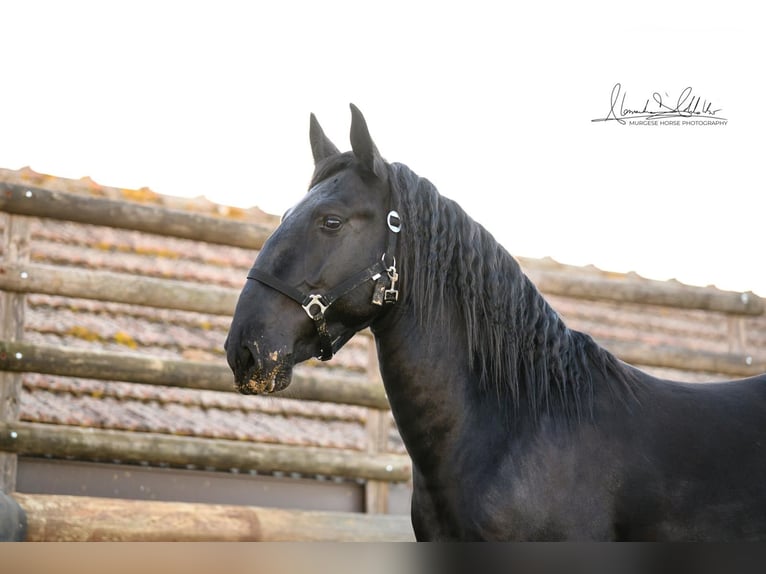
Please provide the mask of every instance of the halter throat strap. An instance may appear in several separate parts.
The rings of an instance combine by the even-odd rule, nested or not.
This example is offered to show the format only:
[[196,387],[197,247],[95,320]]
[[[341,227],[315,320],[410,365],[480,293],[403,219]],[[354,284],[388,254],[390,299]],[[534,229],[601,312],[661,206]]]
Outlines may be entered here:
[[[257,281],[281,293],[299,304],[313,321],[320,341],[320,352],[319,359],[325,361],[331,359],[334,354],[352,335],[342,335],[334,339],[330,334],[325,315],[326,310],[337,300],[371,280],[376,282],[373,294],[372,302],[377,305],[396,303],[399,294],[396,284],[398,277],[395,255],[399,232],[401,228],[401,220],[398,213],[393,210],[388,213],[386,221],[389,229],[387,247],[380,260],[356,273],[324,293],[306,293],[275,276],[252,266],[246,278]],[[387,264],[387,258],[391,259],[391,265]]]

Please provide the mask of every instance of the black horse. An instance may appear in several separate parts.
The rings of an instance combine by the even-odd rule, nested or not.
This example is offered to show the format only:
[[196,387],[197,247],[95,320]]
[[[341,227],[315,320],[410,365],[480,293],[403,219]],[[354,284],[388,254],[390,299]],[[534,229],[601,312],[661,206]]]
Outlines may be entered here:
[[418,540],[766,540],[766,375],[734,382],[698,385],[660,380],[620,361],[586,335],[568,328],[519,268],[516,261],[454,202],[441,196],[432,184],[401,164],[386,163],[377,151],[361,113],[352,105],[351,152],[339,153],[311,115],[310,138],[316,168],[306,197],[287,213],[258,256],[240,296],[225,348],[239,391],[247,394],[278,391],[289,385],[294,364],[316,356],[328,360],[355,332],[370,326],[375,336],[382,376],[396,422],[413,463],[412,523]]

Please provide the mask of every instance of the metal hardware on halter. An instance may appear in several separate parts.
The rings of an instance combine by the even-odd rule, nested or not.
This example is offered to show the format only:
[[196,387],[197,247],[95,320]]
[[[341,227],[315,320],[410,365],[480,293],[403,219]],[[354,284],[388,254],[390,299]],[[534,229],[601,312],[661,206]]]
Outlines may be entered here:
[[390,287],[384,291],[384,297],[383,299],[384,303],[391,304],[398,301],[399,293],[398,289],[396,289],[396,284],[399,278],[396,268],[396,260],[394,256],[392,264],[386,271],[390,281]]
[[[329,305],[322,294],[310,294],[307,298],[307,302],[301,305],[311,319],[315,319],[319,316],[324,315],[325,312]],[[312,310],[315,306],[318,307],[318,312],[312,312]]]
[[401,218],[398,212],[392,209],[387,215],[387,224],[390,230],[394,233],[399,233],[401,229]]
[[399,277],[396,267],[396,258],[392,257],[392,265],[386,268],[386,254],[382,255],[380,264],[382,268],[386,273],[386,280],[380,272],[371,278],[376,282],[375,287],[373,292],[372,303],[379,306],[387,304],[395,303],[398,299],[399,292],[396,288],[396,283]]

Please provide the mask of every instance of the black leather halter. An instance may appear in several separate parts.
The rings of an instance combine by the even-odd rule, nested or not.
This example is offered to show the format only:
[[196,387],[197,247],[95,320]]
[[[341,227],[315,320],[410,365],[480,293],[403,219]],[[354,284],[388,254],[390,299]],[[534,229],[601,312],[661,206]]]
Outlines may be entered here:
[[[386,249],[379,261],[360,271],[324,293],[305,293],[276,277],[253,266],[247,275],[248,279],[255,280],[279,292],[300,304],[307,314],[313,321],[320,340],[320,351],[319,359],[325,361],[331,359],[333,355],[354,333],[333,339],[329,332],[325,316],[326,310],[337,300],[370,280],[376,281],[372,299],[372,303],[377,305],[392,304],[398,300],[399,293],[396,285],[398,278],[395,255],[398,235],[401,229],[401,219],[398,213],[393,210],[387,214],[386,222],[390,231]],[[390,257],[390,265],[386,261]]]

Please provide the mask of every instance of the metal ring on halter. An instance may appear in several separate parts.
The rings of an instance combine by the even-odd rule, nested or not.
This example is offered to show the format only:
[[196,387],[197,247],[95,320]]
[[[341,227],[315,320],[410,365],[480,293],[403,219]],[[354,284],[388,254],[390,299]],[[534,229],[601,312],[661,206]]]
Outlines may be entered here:
[[399,233],[401,229],[401,218],[397,211],[393,210],[387,214],[386,222],[388,226],[391,231],[395,233]]
[[390,275],[392,271],[396,273],[396,260],[395,256],[391,256],[392,261],[391,265],[387,265],[386,260],[387,254],[383,253],[381,257],[381,262],[385,271]]
[[[310,294],[308,297],[308,302],[302,305],[302,307],[311,319],[315,319],[321,316],[323,316],[326,310],[329,306],[329,304],[325,304],[325,299],[323,295],[319,294]],[[318,313],[311,313],[314,306],[318,307],[319,309]]]

